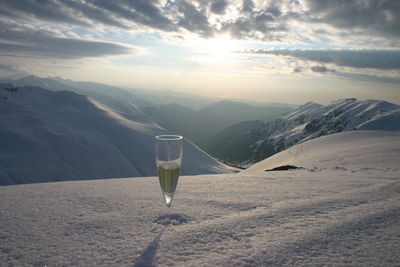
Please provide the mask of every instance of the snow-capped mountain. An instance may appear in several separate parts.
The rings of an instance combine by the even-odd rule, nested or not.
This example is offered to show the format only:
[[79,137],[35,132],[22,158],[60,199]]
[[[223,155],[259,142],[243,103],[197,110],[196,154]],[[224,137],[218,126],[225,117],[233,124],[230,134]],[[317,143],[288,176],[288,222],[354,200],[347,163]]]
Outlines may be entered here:
[[337,100],[326,106],[324,106],[311,102],[299,107],[297,110],[274,120],[265,122],[261,121],[244,122],[233,126],[220,133],[214,141],[213,154],[220,158],[231,162],[242,163],[252,163],[257,162],[294,145],[321,136],[345,131],[358,130],[386,130],[393,131],[400,130],[400,106],[384,101],[370,100],[362,101],[352,98],[349,99]]
[[31,75],[14,80],[4,80],[0,83],[10,83],[15,87],[34,86],[46,89],[52,91],[70,91],[87,96],[109,107],[118,112],[123,113],[127,116],[133,115],[133,119],[137,119],[138,116],[147,117],[147,115],[142,112],[142,107],[146,105],[150,105],[148,101],[144,100],[129,92],[120,88],[103,84],[91,82],[76,82],[71,80],[67,80],[55,77],[56,78],[44,78]]
[[[111,109],[88,97],[71,92],[65,91],[54,92],[37,87],[29,86],[17,88],[9,84],[1,84],[0,89],[0,184],[9,184],[65,180],[142,176],[155,175],[154,142],[154,135],[166,133],[164,129],[140,116],[135,119],[131,113],[129,119]],[[221,164],[187,140],[184,149],[184,156],[182,174],[222,173],[232,171],[227,167]]]

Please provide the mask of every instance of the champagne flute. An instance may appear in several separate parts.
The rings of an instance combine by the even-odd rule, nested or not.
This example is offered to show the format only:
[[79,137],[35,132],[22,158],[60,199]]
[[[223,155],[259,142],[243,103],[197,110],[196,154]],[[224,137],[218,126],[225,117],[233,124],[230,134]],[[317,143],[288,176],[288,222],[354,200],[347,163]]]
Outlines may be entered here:
[[174,195],[177,185],[180,171],[183,154],[183,137],[178,135],[160,135],[156,137],[156,158],[157,170],[160,184],[162,192],[166,205],[168,208],[169,212]]

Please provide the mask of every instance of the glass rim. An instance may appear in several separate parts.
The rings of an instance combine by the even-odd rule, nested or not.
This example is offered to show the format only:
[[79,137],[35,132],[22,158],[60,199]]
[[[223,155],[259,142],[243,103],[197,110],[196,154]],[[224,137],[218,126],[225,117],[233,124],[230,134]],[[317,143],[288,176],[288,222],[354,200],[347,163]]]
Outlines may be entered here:
[[156,138],[158,140],[162,140],[173,141],[182,140],[183,138],[183,136],[179,135],[157,135]]

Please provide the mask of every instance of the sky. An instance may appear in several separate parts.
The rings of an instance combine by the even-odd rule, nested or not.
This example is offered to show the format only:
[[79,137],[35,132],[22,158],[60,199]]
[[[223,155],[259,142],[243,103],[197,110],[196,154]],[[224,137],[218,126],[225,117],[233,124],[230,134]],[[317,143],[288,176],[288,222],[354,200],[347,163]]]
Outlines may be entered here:
[[123,87],[179,91],[201,95],[225,98],[239,98],[263,102],[280,102],[296,104],[312,101],[325,104],[335,99],[353,97],[361,99],[381,99],[400,104],[400,0],[356,0],[352,1],[336,0],[289,0],[285,1],[263,0],[200,0],[196,1],[178,0],[123,0],[119,1],[99,0],[0,0],[0,76],[28,73],[43,77],[54,76],[76,80],[99,82]]

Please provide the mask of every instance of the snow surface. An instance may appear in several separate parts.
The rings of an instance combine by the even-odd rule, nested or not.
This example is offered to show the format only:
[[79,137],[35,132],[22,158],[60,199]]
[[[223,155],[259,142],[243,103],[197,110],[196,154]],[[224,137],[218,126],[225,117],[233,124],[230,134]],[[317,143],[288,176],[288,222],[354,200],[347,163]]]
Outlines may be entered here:
[[[10,85],[3,84],[0,88],[0,185],[65,180],[142,176],[151,176],[156,174],[155,167],[155,135],[168,133],[159,126],[143,117],[131,115],[129,119],[88,97],[67,91],[53,92],[37,87],[30,86],[19,88],[14,88]],[[189,175],[233,172],[231,169],[215,160],[186,139],[184,146],[184,157],[182,173]]]
[[354,171],[368,169],[378,169],[382,170],[389,169],[394,169],[400,171],[400,131],[369,131],[355,131],[345,132],[324,136],[299,144],[274,155],[246,169],[243,173],[261,173],[279,166],[292,165],[309,169],[314,171],[328,168],[341,169],[346,169]]
[[[297,110],[281,118],[288,120],[287,124],[288,130],[281,130],[274,138],[285,136],[285,143],[287,147],[297,142],[295,140],[307,141],[323,135],[345,131],[358,130],[383,130],[396,131],[400,130],[400,106],[385,101],[373,100],[367,100],[363,101],[351,98],[332,101],[329,105],[323,106],[310,102],[302,106]],[[299,122],[301,124],[296,127]]]
[[[314,266],[318,265],[361,266],[398,266],[400,262],[400,174],[397,161],[391,161],[383,168],[359,168],[361,160],[353,168],[347,164],[347,169],[337,169],[334,164],[318,171],[300,170],[295,171],[186,176],[180,177],[170,224],[166,224],[164,206],[157,177],[61,182],[0,187],[0,263],[6,266],[57,266],[61,265],[108,266],[272,266],[293,265]],[[384,152],[378,145],[362,148],[364,155]],[[395,153],[385,143],[391,141],[383,134],[381,144],[391,153]],[[360,147],[353,145],[346,151],[350,155]],[[371,166],[370,157],[365,156],[362,165]],[[335,135],[338,142],[346,135]],[[312,160],[317,162],[320,155],[316,154]],[[358,139],[369,138],[360,135]],[[301,151],[296,156],[302,158]]]

